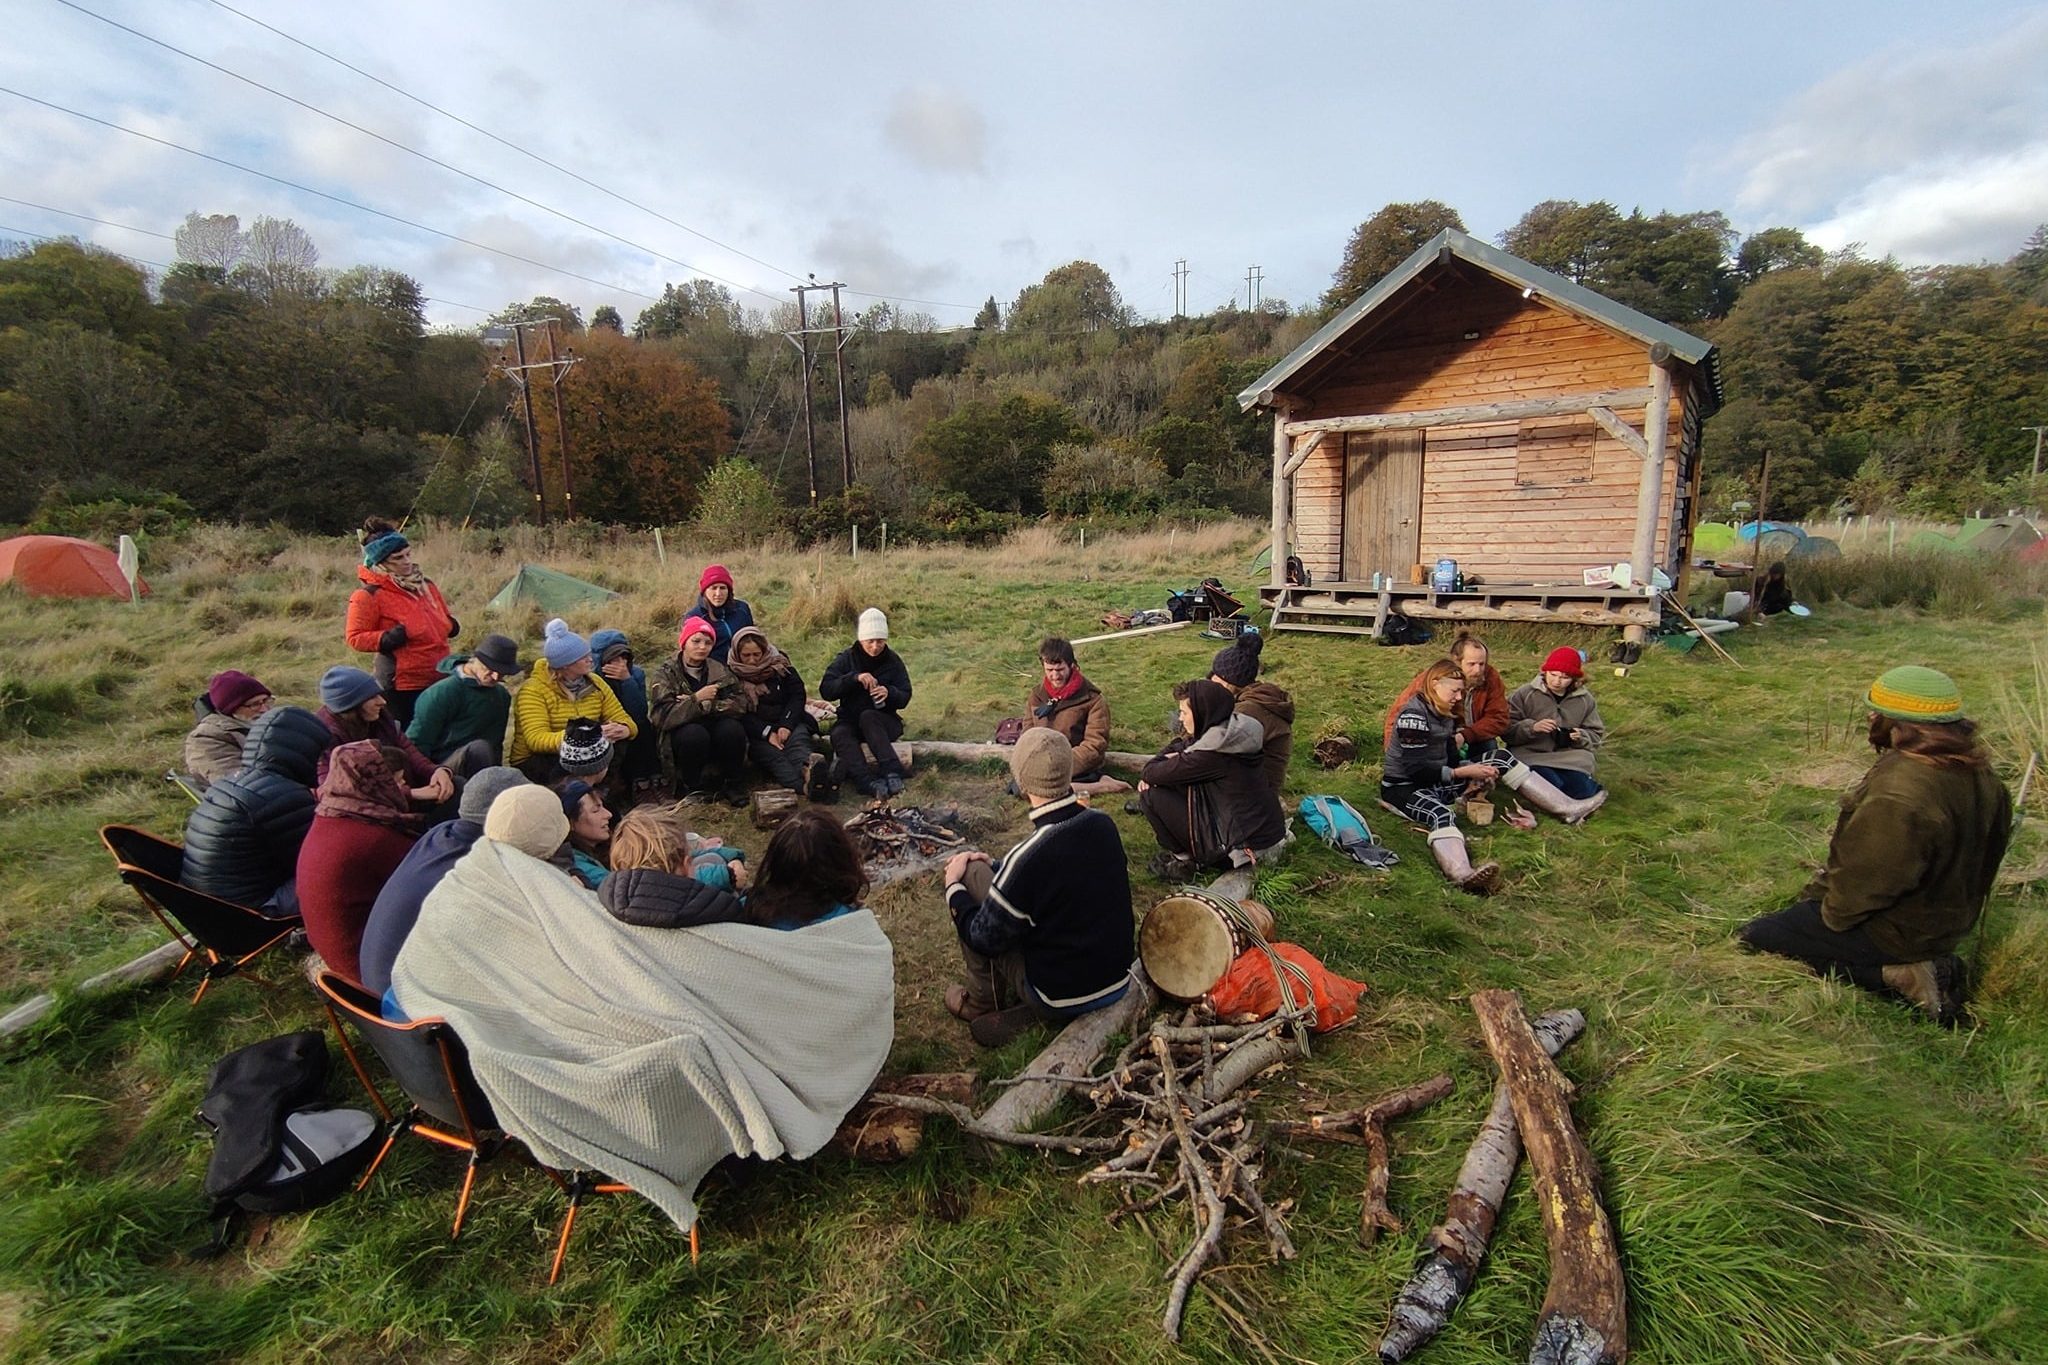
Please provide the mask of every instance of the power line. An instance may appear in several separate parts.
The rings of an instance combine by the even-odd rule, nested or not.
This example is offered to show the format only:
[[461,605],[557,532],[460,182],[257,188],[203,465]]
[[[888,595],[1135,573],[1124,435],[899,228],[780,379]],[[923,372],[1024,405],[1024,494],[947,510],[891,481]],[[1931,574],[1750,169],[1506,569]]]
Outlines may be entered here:
[[114,222],[87,215],[7,196],[0,195],[0,202],[11,203],[66,217],[71,217],[109,227],[168,240],[175,241],[174,235]]
[[[37,241],[56,241],[65,239],[45,234],[41,234],[0,223],[0,232],[14,233],[20,237]],[[170,266],[163,263],[109,251],[108,254],[135,264],[145,265],[161,270],[170,270]],[[107,250],[100,246],[99,250]]]
[[709,279],[779,303],[778,296],[717,275],[701,267],[622,236],[507,187],[498,184],[283,91],[84,7],[73,0],[56,0],[60,4],[188,60],[243,83],[444,170],[590,231]]
[[[744,259],[801,282],[806,277],[714,237],[465,118],[310,43],[219,0],[210,0],[215,6],[313,54],[607,196]],[[849,289],[848,295],[926,306],[974,310],[978,305],[888,295]],[[779,298],[745,286],[739,286],[779,302]]]
[[0,92],[85,121],[157,144],[359,211],[450,241],[649,302],[658,302],[656,297],[631,288],[499,248],[439,229],[208,153],[0,85]]

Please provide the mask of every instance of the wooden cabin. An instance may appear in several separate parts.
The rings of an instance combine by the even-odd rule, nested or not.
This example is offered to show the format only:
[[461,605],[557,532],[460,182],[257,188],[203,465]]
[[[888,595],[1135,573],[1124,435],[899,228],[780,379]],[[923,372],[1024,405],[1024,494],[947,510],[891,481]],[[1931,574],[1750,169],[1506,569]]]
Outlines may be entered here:
[[[1261,592],[1276,628],[1379,634],[1391,612],[1424,619],[1561,621],[1629,627],[1632,638],[1661,619],[1649,564],[1679,581],[1698,496],[1700,428],[1722,399],[1716,355],[1710,344],[1452,229],[1437,235],[1238,396],[1241,406],[1274,415],[1273,579]],[[1428,574],[1439,559],[1453,559],[1472,584],[1463,592],[1437,591]],[[1588,580],[1588,570],[1627,562],[1629,586]],[[1312,582],[1289,586],[1284,564],[1298,554]]]

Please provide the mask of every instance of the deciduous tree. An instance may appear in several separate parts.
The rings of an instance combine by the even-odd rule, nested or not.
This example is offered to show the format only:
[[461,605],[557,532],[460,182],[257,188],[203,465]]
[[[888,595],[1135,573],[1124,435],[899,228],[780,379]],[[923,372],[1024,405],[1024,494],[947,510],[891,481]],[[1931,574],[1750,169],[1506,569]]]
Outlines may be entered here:
[[1325,312],[1335,312],[1350,303],[1437,233],[1447,228],[1464,230],[1464,224],[1457,211],[1442,202],[1433,200],[1389,203],[1355,229],[1345,249],[1343,259],[1321,304]]

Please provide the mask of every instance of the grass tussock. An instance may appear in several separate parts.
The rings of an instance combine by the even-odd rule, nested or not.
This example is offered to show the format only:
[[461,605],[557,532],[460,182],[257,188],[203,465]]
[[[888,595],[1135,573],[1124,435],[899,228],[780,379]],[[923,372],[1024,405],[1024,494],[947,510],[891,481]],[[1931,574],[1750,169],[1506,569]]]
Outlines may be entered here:
[[1912,608],[1947,617],[1973,617],[1996,621],[2014,620],[2031,613],[2040,599],[2048,596],[2048,561],[2022,565],[2014,556],[1903,550],[1893,555],[1861,554],[1787,561],[1787,572],[1796,598],[1811,605],[1839,602],[1865,608]]
[[[1243,1243],[1191,1304],[1187,1351],[1166,1347],[1155,1323],[1178,1224],[1108,1223],[1113,1194],[1075,1187],[1073,1164],[1035,1154],[982,1155],[941,1121],[901,1166],[860,1168],[833,1156],[768,1166],[743,1189],[708,1182],[702,1263],[642,1200],[597,1200],[580,1220],[563,1285],[543,1287],[561,1196],[517,1162],[486,1166],[460,1242],[445,1236],[460,1164],[420,1142],[401,1142],[370,1187],[203,1266],[181,1254],[205,1239],[204,1145],[189,1122],[209,1067],[232,1047],[325,1020],[287,963],[269,973],[275,989],[222,981],[198,1008],[163,984],[84,999],[65,986],[154,946],[161,936],[93,838],[115,819],[175,835],[190,806],[163,781],[206,679],[223,666],[251,670],[286,701],[309,702],[322,669],[349,661],[340,622],[357,564],[354,541],[202,527],[150,553],[148,604],[34,602],[0,594],[0,636],[11,644],[0,708],[0,1007],[55,986],[60,1003],[0,1064],[0,1334],[4,1359],[301,1358],[988,1360],[1357,1360],[1435,1220],[1495,1082],[1464,999],[1485,986],[1519,989],[1532,1011],[1570,1004],[1588,1013],[1588,1033],[1560,1058],[1621,1239],[1635,1358],[1646,1362],[2020,1362],[2048,1355],[2048,838],[2023,823],[1976,941],[1977,1030],[1943,1035],[1895,1005],[1734,948],[1736,925],[1791,898],[1824,848],[1840,792],[1866,769],[1861,691],[1882,668],[1911,657],[1951,670],[2005,763],[2048,729],[2040,604],[2021,602],[2013,620],[1931,608],[1954,597],[1837,577],[1811,618],[1721,636],[1746,667],[1654,648],[1624,679],[1588,670],[1610,732],[1599,765],[1614,798],[1587,826],[1475,830],[1474,850],[1505,865],[1505,893],[1477,902],[1445,886],[1421,837],[1374,807],[1385,703],[1449,641],[1403,650],[1293,633],[1269,640],[1264,671],[1298,703],[1290,797],[1329,791],[1357,805],[1402,863],[1370,872],[1305,836],[1260,884],[1287,938],[1370,987],[1360,1020],[1264,1092],[1259,1114],[1347,1107],[1444,1070],[1455,1093],[1395,1128],[1391,1202],[1410,1230],[1363,1251],[1356,1240],[1362,1153],[1275,1154],[1268,1193],[1287,1202],[1300,1259],[1275,1268]],[[974,740],[1023,707],[1041,635],[1089,636],[1104,609],[1146,605],[1208,573],[1248,590],[1263,527],[1240,523],[1103,534],[1037,524],[986,550],[892,546],[887,554],[732,547],[595,528],[407,529],[473,641],[493,629],[535,648],[545,614],[482,607],[523,561],[613,585],[621,597],[566,613],[573,629],[623,628],[650,666],[668,649],[706,561],[724,562],[763,622],[813,684],[866,605],[883,606],[916,685],[911,735]],[[896,1044],[887,1073],[968,1068],[991,1080],[1025,1070],[1045,1034],[982,1054],[943,1008],[958,948],[929,878],[876,892],[871,904],[896,949]],[[1522,1359],[1548,1274],[1542,1224],[1525,1176],[1516,1180],[1477,1289],[1427,1355],[1434,1365]],[[1217,646],[1189,631],[1082,646],[1083,669],[1111,700],[1113,749],[1150,751],[1164,740],[1170,684],[1205,673]],[[962,808],[993,851],[1026,828],[997,768],[918,764],[910,799]],[[1603,658],[1609,635],[1530,626],[1487,630],[1497,668],[1516,684],[1559,642]],[[1144,872],[1148,827],[1112,799],[1141,912],[1168,889]],[[1334,724],[1361,741],[1359,762],[1325,773],[1307,751]],[[1212,1282],[1255,1329],[1248,1337],[1207,1296]],[[715,831],[760,850],[759,832],[721,817]],[[343,1070],[329,1097],[363,1105]]]

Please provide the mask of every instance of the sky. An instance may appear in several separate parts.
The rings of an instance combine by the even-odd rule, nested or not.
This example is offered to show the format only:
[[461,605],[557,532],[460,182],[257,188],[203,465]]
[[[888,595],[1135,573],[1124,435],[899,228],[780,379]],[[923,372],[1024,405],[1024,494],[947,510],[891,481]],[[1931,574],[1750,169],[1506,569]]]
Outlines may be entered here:
[[1187,260],[1189,311],[1245,302],[1247,268],[1260,267],[1263,298],[1311,304],[1324,292],[1353,228],[1391,200],[1441,199],[1490,240],[1543,199],[1608,200],[1625,210],[1723,210],[1739,232],[1793,225],[1822,245],[1923,264],[2008,259],[2048,213],[2048,5],[1989,0],[1634,4],[1591,0],[1422,6],[1351,0],[1274,3],[739,3],[735,0],[579,0],[571,4],[358,0],[345,6],[242,0],[0,0],[0,239],[72,234],[149,263],[174,260],[170,235],[188,212],[288,217],[312,233],[324,266],[383,265],[419,280],[433,324],[472,327],[489,311],[538,295],[617,308],[628,322],[670,282],[703,274],[731,285],[743,307],[773,307],[809,276],[847,283],[849,310],[885,299],[953,326],[1075,258],[1102,264],[1140,315],[1172,312],[1174,261]]

